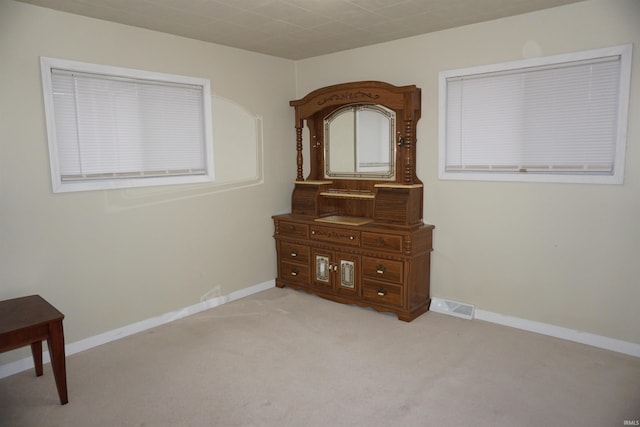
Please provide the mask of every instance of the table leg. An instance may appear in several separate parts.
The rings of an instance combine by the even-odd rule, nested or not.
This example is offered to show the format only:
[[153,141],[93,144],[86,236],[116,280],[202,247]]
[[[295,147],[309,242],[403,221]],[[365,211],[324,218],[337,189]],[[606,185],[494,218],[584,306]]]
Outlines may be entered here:
[[37,376],[43,376],[42,348],[42,341],[38,341],[31,344],[31,349],[34,362],[35,371]]
[[47,340],[51,359],[52,367],[54,374],[56,385],[62,406],[68,402],[67,386],[66,377],[66,366],[63,329],[62,320],[49,323],[49,336]]

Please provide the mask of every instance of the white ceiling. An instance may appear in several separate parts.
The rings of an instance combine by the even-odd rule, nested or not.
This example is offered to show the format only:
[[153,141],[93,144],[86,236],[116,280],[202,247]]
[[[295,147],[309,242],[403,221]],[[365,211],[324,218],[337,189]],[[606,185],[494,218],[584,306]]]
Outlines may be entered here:
[[24,2],[57,10],[158,31],[289,59],[301,59],[374,44],[445,29],[534,11],[577,2],[582,0],[19,0]]

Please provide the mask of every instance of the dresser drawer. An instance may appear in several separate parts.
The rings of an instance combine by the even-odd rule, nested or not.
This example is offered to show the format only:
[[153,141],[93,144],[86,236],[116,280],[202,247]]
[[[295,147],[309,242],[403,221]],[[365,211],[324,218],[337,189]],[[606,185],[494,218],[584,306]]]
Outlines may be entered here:
[[363,232],[362,235],[362,247],[369,249],[390,251],[400,253],[402,252],[402,243],[403,241],[402,236],[397,235]]
[[365,279],[363,285],[363,298],[372,302],[383,305],[402,307],[403,295],[403,287],[399,285],[388,284]]
[[302,224],[293,222],[285,221],[279,221],[278,233],[283,236],[286,236],[302,238],[308,238],[308,234],[309,226],[306,224]]
[[402,282],[403,274],[403,262],[367,257],[363,257],[363,276],[366,278],[370,278],[376,280],[381,280],[400,283]]
[[311,239],[315,240],[354,246],[360,246],[360,232],[348,229],[344,229],[312,225],[310,231]]
[[308,264],[304,265],[290,262],[282,260],[280,263],[280,270],[279,268],[280,278],[283,280],[291,281],[307,285],[309,284],[310,274],[310,269]]
[[310,250],[308,246],[301,245],[285,242],[280,242],[280,253],[279,253],[281,260],[286,261],[291,261],[301,263],[308,264],[310,257]]

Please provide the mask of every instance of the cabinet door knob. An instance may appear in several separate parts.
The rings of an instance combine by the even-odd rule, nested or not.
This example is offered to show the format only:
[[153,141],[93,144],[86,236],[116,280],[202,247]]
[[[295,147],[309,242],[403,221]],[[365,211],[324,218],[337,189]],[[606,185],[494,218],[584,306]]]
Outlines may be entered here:
[[316,233],[315,229],[314,231],[313,229],[311,232],[312,235],[315,235]]
[[377,295],[380,296],[386,296],[387,292],[387,290],[383,288],[381,288],[377,290]]
[[376,266],[376,272],[379,274],[384,274],[386,271],[386,267],[383,265],[380,264]]
[[351,240],[354,240],[354,236],[349,236],[350,241]]
[[299,272],[298,270],[294,268],[294,269],[291,270],[291,275],[293,276],[297,276]]
[[297,252],[294,250],[292,250],[290,254],[291,257],[297,257]]

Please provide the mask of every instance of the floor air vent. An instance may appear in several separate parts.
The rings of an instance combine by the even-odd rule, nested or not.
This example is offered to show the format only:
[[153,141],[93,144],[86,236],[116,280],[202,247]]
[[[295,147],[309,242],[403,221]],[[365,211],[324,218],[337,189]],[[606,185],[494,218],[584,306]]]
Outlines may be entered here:
[[437,298],[432,298],[430,310],[436,312],[446,314],[471,320],[474,314],[475,306],[454,301]]

